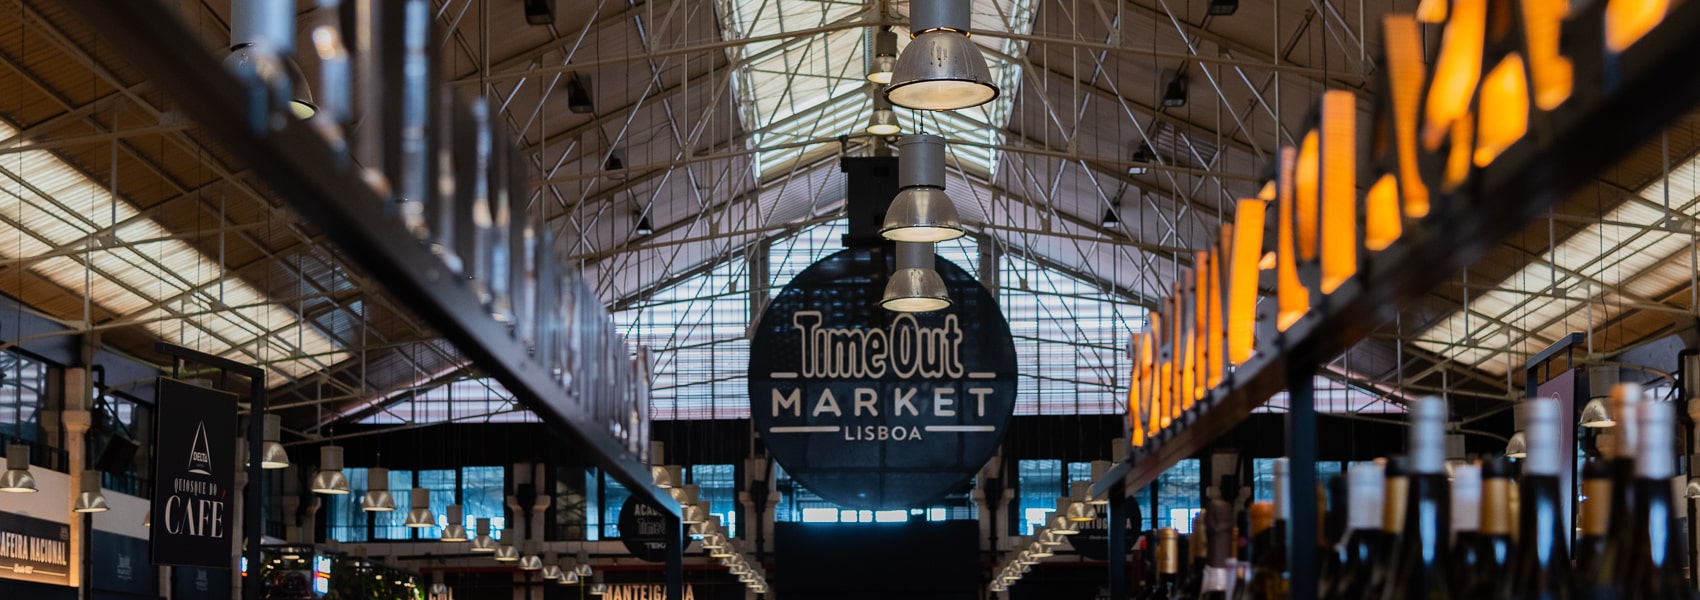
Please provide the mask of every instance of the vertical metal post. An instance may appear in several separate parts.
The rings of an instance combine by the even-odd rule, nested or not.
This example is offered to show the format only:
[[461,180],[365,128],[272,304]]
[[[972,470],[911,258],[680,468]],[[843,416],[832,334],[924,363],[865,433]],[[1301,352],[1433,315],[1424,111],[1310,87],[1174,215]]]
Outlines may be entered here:
[[669,542],[667,546],[665,561],[665,572],[666,600],[683,600],[684,596],[683,583],[683,556],[685,547],[688,542],[679,517],[669,513],[664,513],[663,518],[666,535]]
[[247,541],[244,554],[251,576],[244,579],[242,587],[244,600],[259,600],[264,582],[260,576],[262,561],[261,554],[264,526],[262,514],[262,475],[261,459],[263,451],[264,421],[266,410],[266,385],[265,376],[250,376],[251,385],[249,425],[247,435],[247,455],[249,459],[246,468],[248,482],[244,489],[244,535]]
[[1109,491],[1108,502],[1104,509],[1107,529],[1108,591],[1110,600],[1125,600],[1129,597],[1126,537],[1127,533],[1125,523],[1127,513],[1125,485],[1117,485]]
[[1286,444],[1290,467],[1288,476],[1290,511],[1289,517],[1290,550],[1288,554],[1289,580],[1289,597],[1309,599],[1318,597],[1317,532],[1316,497],[1315,491],[1317,454],[1316,435],[1316,414],[1314,404],[1314,363],[1295,358],[1289,365],[1288,378],[1289,410],[1287,414]]

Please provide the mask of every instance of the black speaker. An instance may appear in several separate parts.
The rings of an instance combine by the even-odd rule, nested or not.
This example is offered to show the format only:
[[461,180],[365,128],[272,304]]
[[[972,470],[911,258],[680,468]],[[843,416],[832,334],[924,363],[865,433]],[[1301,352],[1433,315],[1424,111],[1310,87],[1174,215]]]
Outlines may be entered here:
[[555,0],[522,0],[527,23],[531,25],[549,25],[555,22]]
[[108,437],[104,448],[94,465],[95,469],[114,475],[120,475],[133,465],[139,446],[133,441],[122,435],[116,434]]

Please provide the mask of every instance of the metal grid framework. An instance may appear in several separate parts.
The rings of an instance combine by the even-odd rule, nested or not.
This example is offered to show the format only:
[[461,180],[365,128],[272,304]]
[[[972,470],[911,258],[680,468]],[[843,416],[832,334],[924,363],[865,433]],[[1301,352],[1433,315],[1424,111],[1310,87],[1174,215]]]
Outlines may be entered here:
[[[604,0],[560,10],[553,26],[525,27],[519,3],[432,0],[445,76],[463,92],[486,97],[518,137],[538,188],[531,210],[554,230],[562,250],[663,365],[657,398],[676,398],[679,419],[694,413],[693,398],[742,397],[741,364],[703,362],[705,353],[737,354],[749,318],[746,256],[769,251],[773,289],[787,264],[773,255],[841,217],[844,191],[836,156],[871,152],[871,139],[836,139],[860,129],[869,107],[861,56],[867,28],[890,23],[903,36],[906,1]],[[1117,306],[1104,333],[1035,328],[1022,356],[1073,358],[1068,372],[1032,373],[1023,388],[1070,387],[1034,402],[1034,412],[1111,411],[1122,366],[1098,355],[1124,349],[1138,315],[1190,268],[1191,251],[1211,245],[1279,144],[1291,144],[1322,89],[1353,89],[1367,123],[1381,17],[1394,7],[1372,2],[1243,2],[1233,16],[1210,16],[1207,0],[976,0],[973,32],[1004,92],[985,108],[923,117],[900,109],[906,130],[923,127],[951,138],[948,185],[975,243],[955,254],[965,261],[987,250],[999,259],[1003,301],[1017,324],[1029,310],[1038,324],[1075,294],[1071,318],[1099,319],[1091,306]],[[167,339],[265,365],[291,431],[312,432],[339,419],[396,424],[450,416],[433,395],[455,390],[455,416],[503,410],[498,399],[463,414],[460,389],[477,396],[480,372],[366,280],[193,128],[119,56],[49,0],[0,0],[0,254],[0,292],[145,359],[154,340]],[[1349,392],[1357,410],[1414,393],[1444,393],[1485,402],[1462,410],[1490,410],[1518,393],[1507,366],[1567,331],[1593,332],[1595,357],[1692,324],[1697,203],[1694,117],[1600,175],[1596,183],[1449,285],[1401,311],[1397,319],[1335,362],[1325,376]],[[216,55],[229,41],[227,0],[170,3]],[[302,0],[298,23],[304,32],[329,14]],[[1165,101],[1170,81],[1185,77],[1185,103]],[[586,88],[589,106],[569,101],[570,80]]]

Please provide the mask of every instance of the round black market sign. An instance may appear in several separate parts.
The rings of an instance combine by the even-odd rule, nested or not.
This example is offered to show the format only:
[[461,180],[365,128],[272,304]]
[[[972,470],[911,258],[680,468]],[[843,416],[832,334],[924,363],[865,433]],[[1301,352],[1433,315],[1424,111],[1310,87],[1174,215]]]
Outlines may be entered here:
[[993,295],[965,270],[939,257],[934,266],[948,288],[952,307],[932,313],[893,313],[878,305],[893,263],[889,249],[852,248],[837,252],[802,271],[767,307],[752,338],[748,376],[753,420],[770,453],[791,477],[826,500],[851,508],[880,509],[919,507],[963,486],[989,459],[1001,440],[1014,409],[1017,387],[1016,355],[1009,327]]
[[666,559],[667,538],[663,513],[656,506],[635,498],[628,498],[621,508],[617,525],[622,542],[633,557],[650,562],[661,563]]

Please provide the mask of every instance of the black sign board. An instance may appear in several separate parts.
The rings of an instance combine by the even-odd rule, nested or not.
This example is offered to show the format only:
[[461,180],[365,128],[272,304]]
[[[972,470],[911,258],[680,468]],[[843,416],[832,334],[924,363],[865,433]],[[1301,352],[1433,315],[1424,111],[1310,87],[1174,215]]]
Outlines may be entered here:
[[147,539],[136,538],[99,531],[95,531],[92,540],[92,553],[96,560],[92,561],[93,584],[96,589],[128,593],[144,596],[157,596],[159,588],[157,569],[149,561],[149,543]]
[[954,303],[948,309],[930,313],[892,313],[878,305],[893,263],[888,249],[852,248],[835,253],[804,270],[767,306],[750,345],[749,382],[752,418],[772,456],[792,477],[826,500],[845,506],[873,509],[919,507],[965,484],[990,457],[1001,440],[1015,405],[1017,382],[1015,351],[1009,328],[993,295],[964,270],[943,258],[934,264]]
[[152,500],[152,559],[154,564],[230,569],[232,557],[234,472],[242,466],[236,464],[237,396],[161,376],[158,383],[155,428],[156,451],[154,457],[155,488]]
[[667,542],[664,513],[653,505],[636,497],[629,497],[621,508],[618,519],[618,528],[621,540],[633,557],[646,561],[659,563],[665,561]]
[[66,577],[68,573],[69,562],[68,545],[69,534],[67,525],[15,514],[0,512],[0,577],[17,575],[21,578],[42,581]]
[[175,600],[229,600],[232,596],[231,571],[223,569],[210,569],[178,567],[172,569],[172,592],[171,597]]
[[[1068,542],[1082,557],[1092,560],[1109,560],[1108,532],[1109,520],[1104,516],[1107,511],[1100,508],[1097,518],[1090,522],[1081,524],[1078,535],[1067,536]],[[1124,547],[1121,556],[1125,557],[1134,547],[1137,540],[1136,532],[1141,514],[1135,509],[1122,511],[1122,517]]]

